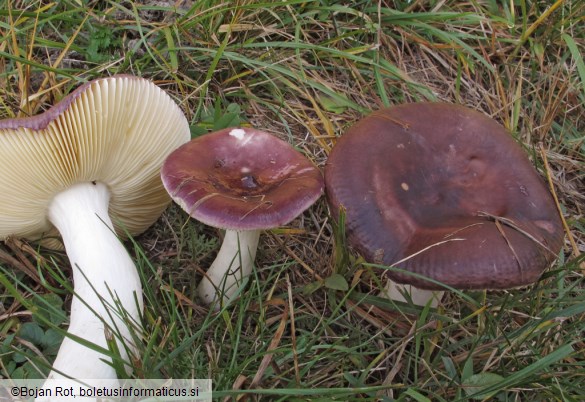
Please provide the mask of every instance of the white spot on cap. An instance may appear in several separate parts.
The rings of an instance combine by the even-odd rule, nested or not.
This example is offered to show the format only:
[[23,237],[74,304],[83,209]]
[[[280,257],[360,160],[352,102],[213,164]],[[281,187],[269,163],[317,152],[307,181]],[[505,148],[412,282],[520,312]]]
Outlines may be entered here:
[[234,137],[239,140],[242,140],[244,137],[246,133],[245,130],[237,128],[232,130],[229,133],[229,135]]
[[404,191],[408,191],[409,189],[409,187],[407,183],[403,182],[402,184],[401,182],[401,187]]
[[243,174],[247,174],[251,172],[251,169],[247,167],[242,167],[241,169],[241,173]]

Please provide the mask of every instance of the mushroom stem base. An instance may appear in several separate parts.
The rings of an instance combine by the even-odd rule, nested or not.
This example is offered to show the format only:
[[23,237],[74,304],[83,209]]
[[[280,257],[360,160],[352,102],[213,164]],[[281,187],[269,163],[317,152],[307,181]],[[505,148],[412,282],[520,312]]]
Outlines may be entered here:
[[[197,293],[204,303],[209,304],[221,299],[222,304],[227,304],[235,297],[243,282],[251,273],[257,249],[260,234],[260,230],[250,230],[246,231],[226,230],[225,236],[221,247],[215,260],[209,268],[197,289]],[[220,303],[215,303],[215,308],[220,309]]]
[[[48,378],[107,379],[117,379],[116,371],[109,363],[112,359],[95,348],[108,349],[107,337],[116,340],[122,358],[127,362],[129,350],[133,352],[132,334],[140,334],[139,320],[142,309],[142,292],[141,283],[135,265],[115,233],[108,212],[110,193],[106,186],[100,183],[81,183],[74,185],[55,196],[49,208],[49,220],[59,229],[73,270],[74,294],[72,301],[70,323],[67,333],[96,345],[92,349],[66,335]],[[99,385],[99,381],[93,381],[92,385]]]
[[411,300],[414,305],[425,306],[430,300],[430,306],[434,308],[438,306],[444,294],[444,291],[436,291],[417,288],[411,285],[407,285],[399,284],[389,279],[384,289],[380,292],[379,296],[392,300],[406,303],[410,302],[407,298]]

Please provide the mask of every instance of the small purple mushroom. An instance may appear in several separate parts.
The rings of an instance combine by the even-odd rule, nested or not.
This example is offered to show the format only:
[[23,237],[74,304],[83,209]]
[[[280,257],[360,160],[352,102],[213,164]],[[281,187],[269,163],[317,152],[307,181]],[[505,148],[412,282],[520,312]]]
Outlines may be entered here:
[[220,251],[198,287],[198,294],[205,303],[210,304],[218,299],[219,294],[224,304],[233,299],[252,270],[261,231],[287,224],[315,202],[323,192],[323,179],[320,170],[287,143],[265,132],[248,128],[229,128],[199,137],[180,147],[167,158],[162,169],[163,184],[175,202],[194,218],[210,226],[227,230]]

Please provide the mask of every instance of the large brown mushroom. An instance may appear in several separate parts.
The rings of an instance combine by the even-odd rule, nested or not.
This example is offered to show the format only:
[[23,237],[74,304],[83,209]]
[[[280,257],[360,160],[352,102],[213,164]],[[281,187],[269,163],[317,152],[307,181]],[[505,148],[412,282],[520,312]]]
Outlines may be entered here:
[[460,289],[501,289],[523,286],[536,281],[543,271],[557,257],[563,242],[563,230],[554,202],[547,188],[520,147],[503,127],[483,114],[465,107],[442,103],[415,103],[393,107],[375,112],[355,124],[338,140],[329,157],[325,171],[327,197],[333,216],[344,206],[345,210],[349,242],[369,261],[405,270],[388,270],[387,276],[396,282],[430,290],[444,289],[441,284]]
[[194,218],[210,226],[226,230],[224,240],[217,256],[199,285],[197,293],[208,305],[219,299],[225,304],[233,298],[251,272],[261,231],[287,224],[315,202],[323,192],[323,179],[320,170],[287,143],[263,131],[247,128],[229,128],[199,137],[178,148],[166,159],[161,172],[163,184],[173,199]]
[[[73,377],[83,379],[116,379],[116,373],[107,355],[101,352],[108,349],[106,332],[117,336],[118,346],[124,359],[128,358],[126,351],[133,349],[132,328],[139,326],[142,307],[142,290],[139,276],[133,261],[117,236],[135,235],[141,233],[157,219],[171,201],[160,180],[159,171],[164,159],[171,151],[190,138],[189,126],[181,110],[165,92],[148,80],[130,76],[117,76],[88,82],[82,85],[49,110],[38,116],[0,121],[0,160],[5,168],[0,176],[0,238],[15,236],[36,240],[60,234],[73,270],[74,289],[68,333],[59,350],[49,378]],[[90,349],[76,337],[96,346]]]

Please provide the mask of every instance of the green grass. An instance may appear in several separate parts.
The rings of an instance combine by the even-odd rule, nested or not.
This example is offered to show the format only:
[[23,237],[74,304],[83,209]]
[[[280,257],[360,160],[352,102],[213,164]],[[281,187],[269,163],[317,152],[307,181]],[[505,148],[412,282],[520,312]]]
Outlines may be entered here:
[[[149,77],[171,94],[186,114],[195,136],[212,129],[241,124],[259,127],[283,137],[322,168],[336,137],[368,112],[384,106],[422,100],[441,100],[469,105],[502,122],[521,143],[544,178],[549,176],[569,230],[563,254],[534,287],[498,292],[451,292],[437,311],[395,303],[376,297],[382,270],[333,245],[344,240],[334,229],[324,199],[287,227],[262,234],[256,272],[238,302],[217,314],[197,304],[194,288],[219,247],[219,232],[192,220],[173,205],[149,231],[127,243],[142,276],[145,292],[144,337],[140,342],[140,355],[132,362],[137,378],[212,378],[218,399],[246,394],[269,400],[351,400],[450,401],[463,400],[534,401],[549,400],[580,401],[585,399],[585,258],[585,156],[585,4],[581,1],[534,2],[530,1],[370,1],[162,2],[66,1],[54,2],[3,1],[0,10],[0,119],[40,113],[83,81],[120,72]],[[12,241],[1,247],[0,376],[8,378],[34,378],[46,374],[66,328],[70,291],[66,254]]]

